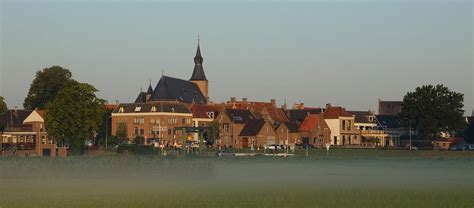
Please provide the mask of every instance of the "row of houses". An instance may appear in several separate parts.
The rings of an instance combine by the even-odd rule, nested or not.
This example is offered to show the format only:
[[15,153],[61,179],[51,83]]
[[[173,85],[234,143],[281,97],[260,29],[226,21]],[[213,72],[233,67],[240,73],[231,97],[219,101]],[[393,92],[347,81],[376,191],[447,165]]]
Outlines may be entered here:
[[174,144],[182,142],[183,138],[196,138],[191,131],[187,133],[183,129],[199,128],[208,129],[212,125],[218,125],[220,135],[213,145],[222,147],[241,148],[262,147],[272,145],[310,145],[316,147],[322,147],[328,144],[336,146],[399,146],[402,130],[396,121],[396,117],[392,115],[377,115],[372,111],[349,111],[342,107],[327,104],[324,108],[315,108],[305,107],[303,103],[295,104],[293,108],[288,109],[284,106],[278,107],[275,100],[268,102],[254,102],[244,98],[240,102],[233,97],[227,102],[218,104],[214,103],[188,103],[177,101],[162,101],[127,103],[119,104],[112,114],[112,134],[116,134],[119,124],[124,123],[127,128],[129,141],[136,137],[144,137],[147,144],[158,141],[162,144]]

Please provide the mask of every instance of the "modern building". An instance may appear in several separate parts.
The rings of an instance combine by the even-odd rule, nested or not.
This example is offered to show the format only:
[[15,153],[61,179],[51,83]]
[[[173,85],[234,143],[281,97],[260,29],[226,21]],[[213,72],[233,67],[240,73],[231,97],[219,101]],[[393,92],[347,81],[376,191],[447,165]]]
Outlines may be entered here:
[[359,130],[355,129],[354,125],[355,121],[355,116],[347,111],[341,107],[334,107],[330,105],[332,104],[327,104],[325,110],[322,115],[324,119],[330,130],[331,137],[330,138],[330,144],[338,146],[360,145],[362,142]]

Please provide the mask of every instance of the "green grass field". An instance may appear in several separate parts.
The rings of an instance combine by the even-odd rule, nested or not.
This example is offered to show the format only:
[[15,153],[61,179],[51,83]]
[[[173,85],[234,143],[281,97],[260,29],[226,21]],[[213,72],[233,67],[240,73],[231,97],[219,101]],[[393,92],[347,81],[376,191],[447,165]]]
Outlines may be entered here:
[[328,157],[325,150],[312,150],[309,157],[303,157],[305,151],[297,152],[299,156],[284,158],[263,157],[245,158],[190,157],[184,156],[167,157],[122,155],[91,156],[60,158],[0,158],[0,208],[19,207],[188,207],[363,207],[474,207],[474,152],[450,152],[382,150],[332,150]]

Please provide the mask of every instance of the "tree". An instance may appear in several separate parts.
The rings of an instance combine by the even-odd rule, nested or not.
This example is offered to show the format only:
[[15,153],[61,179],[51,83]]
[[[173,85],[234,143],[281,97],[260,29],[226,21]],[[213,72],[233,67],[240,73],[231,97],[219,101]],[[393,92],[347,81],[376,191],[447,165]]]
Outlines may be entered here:
[[49,136],[58,143],[70,143],[73,154],[81,154],[84,148],[84,141],[92,138],[98,127],[101,122],[101,114],[103,110],[104,102],[103,100],[97,98],[95,94],[97,91],[92,85],[75,82],[70,84],[59,92],[57,95],[46,107],[45,125]]
[[125,122],[119,122],[117,126],[116,135],[121,142],[125,141],[126,140],[128,136],[128,132],[127,123]]
[[4,97],[0,96],[0,116],[4,114],[8,109],[7,105],[5,101]]
[[468,124],[464,132],[464,137],[466,142],[470,143],[474,143],[474,117],[470,117],[472,118],[469,118]]
[[209,145],[213,145],[219,139],[220,135],[220,126],[218,122],[214,121],[209,125],[210,129],[207,133],[207,144]]
[[143,136],[139,136],[139,135],[135,137],[134,140],[133,140],[136,145],[143,145],[145,141],[145,140]]
[[105,139],[107,136],[110,140],[111,135],[107,132],[111,130],[111,124],[110,120],[111,114],[113,111],[113,109],[107,109],[106,106],[103,106],[100,117],[101,117],[101,122],[99,125],[96,140],[99,144],[104,145],[105,145]]
[[[8,110],[8,108],[5,102],[3,97],[1,95],[0,98],[0,118],[2,117],[4,113]],[[4,127],[1,121],[0,123],[0,132],[2,132]]]
[[58,93],[72,82],[75,81],[71,78],[73,74],[67,69],[65,69],[59,66],[51,66],[53,67],[43,69],[42,71],[37,71],[35,79],[32,82],[27,96],[24,101],[24,108],[26,109],[45,108],[47,104],[53,100]]
[[455,132],[465,127],[465,122],[463,116],[464,113],[463,108],[464,95],[463,94],[451,91],[446,87],[442,85],[438,85],[434,86],[430,85],[424,85],[424,86],[416,88],[415,92],[410,92],[406,94],[403,100],[402,109],[399,115],[400,116],[401,124],[405,127],[410,127],[418,132],[418,136],[423,139],[435,139],[439,136],[441,132]]

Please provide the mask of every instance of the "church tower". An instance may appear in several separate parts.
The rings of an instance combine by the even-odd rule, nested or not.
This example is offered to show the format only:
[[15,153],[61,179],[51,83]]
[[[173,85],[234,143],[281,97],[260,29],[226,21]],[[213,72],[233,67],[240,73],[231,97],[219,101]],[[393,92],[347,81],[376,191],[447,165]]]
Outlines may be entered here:
[[194,58],[195,67],[191,78],[190,81],[196,84],[208,102],[209,102],[209,98],[208,89],[209,83],[205,75],[204,70],[202,65],[203,61],[201,54],[199,42],[199,37],[198,39],[198,44],[196,54]]

